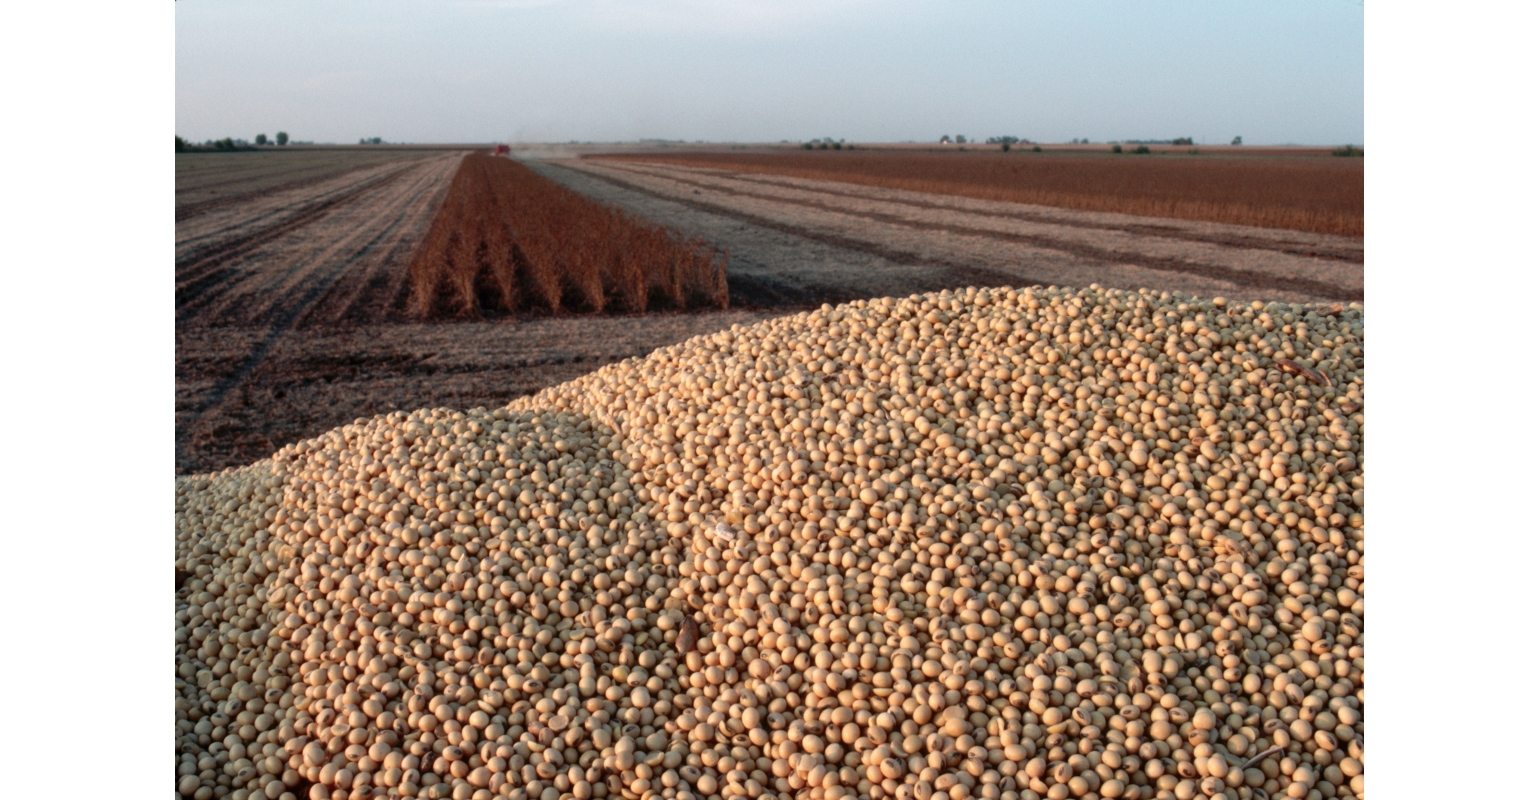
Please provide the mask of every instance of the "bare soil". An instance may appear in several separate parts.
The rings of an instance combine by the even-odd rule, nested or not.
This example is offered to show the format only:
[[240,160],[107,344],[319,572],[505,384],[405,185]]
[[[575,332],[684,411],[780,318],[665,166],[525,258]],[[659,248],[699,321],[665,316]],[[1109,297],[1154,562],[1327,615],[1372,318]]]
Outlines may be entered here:
[[[363,149],[320,151],[286,148],[259,152],[211,153],[185,153],[176,155],[176,219],[180,221],[253,199],[272,192],[300,188],[362,168],[403,160],[403,153]],[[431,153],[417,152],[405,156],[409,158],[427,158]]]
[[968,285],[1099,284],[1124,288],[1154,288],[1198,295],[1299,302],[1363,299],[1363,240],[1355,237],[1037,206],[815,180],[663,164],[584,159],[545,162],[536,168],[573,188],[729,249],[728,278],[734,304],[754,306],[786,299],[828,302]]
[[1012,203],[1362,237],[1364,159],[1321,157],[1205,157],[1058,153],[1046,154],[995,152],[892,152],[840,150],[767,153],[736,152],[646,153],[587,156],[754,174],[783,176]]

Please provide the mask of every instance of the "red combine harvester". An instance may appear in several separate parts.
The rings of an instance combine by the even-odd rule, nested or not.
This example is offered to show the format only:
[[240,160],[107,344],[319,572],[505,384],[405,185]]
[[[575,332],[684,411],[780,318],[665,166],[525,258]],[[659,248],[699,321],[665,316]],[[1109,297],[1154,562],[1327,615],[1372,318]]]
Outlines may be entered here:
[[499,144],[495,146],[494,155],[497,156],[506,156],[510,155],[510,147],[505,144]]

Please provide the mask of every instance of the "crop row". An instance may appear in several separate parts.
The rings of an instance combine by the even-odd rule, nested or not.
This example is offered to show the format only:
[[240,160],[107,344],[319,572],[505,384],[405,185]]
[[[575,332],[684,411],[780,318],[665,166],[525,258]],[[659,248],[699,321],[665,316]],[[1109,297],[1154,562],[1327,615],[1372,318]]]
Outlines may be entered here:
[[1108,155],[945,153],[834,153],[793,151],[776,153],[678,153],[610,156],[606,157],[852,183],[878,187],[1093,211],[1204,221],[1354,236],[1363,235],[1363,162],[1324,158],[1159,157],[1141,158]]
[[612,312],[616,313],[727,306],[726,255],[698,239],[687,239],[579,195],[506,158],[472,154],[464,159],[432,226],[411,263],[409,309],[418,318],[459,317],[509,313]]

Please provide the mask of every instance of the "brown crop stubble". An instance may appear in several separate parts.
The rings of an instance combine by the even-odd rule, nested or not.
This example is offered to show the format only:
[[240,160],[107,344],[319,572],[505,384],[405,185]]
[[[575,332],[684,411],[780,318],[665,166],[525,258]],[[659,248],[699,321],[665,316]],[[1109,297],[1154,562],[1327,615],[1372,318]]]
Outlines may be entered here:
[[1363,236],[1363,164],[1359,159],[1310,158],[1141,156],[954,153],[794,153],[684,153],[587,156],[591,158],[642,161],[859,184],[878,187],[1103,212],[1184,219],[1352,236]]
[[669,309],[722,308],[727,307],[726,256],[698,239],[684,239],[561,187],[510,159],[472,154],[465,158],[450,186],[445,202],[411,264],[409,310],[417,318],[478,316],[485,313],[632,312]]

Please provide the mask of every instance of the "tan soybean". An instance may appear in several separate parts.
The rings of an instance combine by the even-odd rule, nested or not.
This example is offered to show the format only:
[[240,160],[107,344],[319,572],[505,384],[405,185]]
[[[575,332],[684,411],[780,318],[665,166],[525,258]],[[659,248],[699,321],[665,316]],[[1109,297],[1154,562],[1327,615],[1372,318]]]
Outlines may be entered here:
[[851,303],[692,339],[489,411],[432,409],[361,419],[244,468],[177,479],[176,793],[199,800],[371,797],[666,800],[1032,800],[1068,797],[1303,797],[1322,786],[1363,797],[1363,309],[1228,302],[1096,288],[973,289]]

